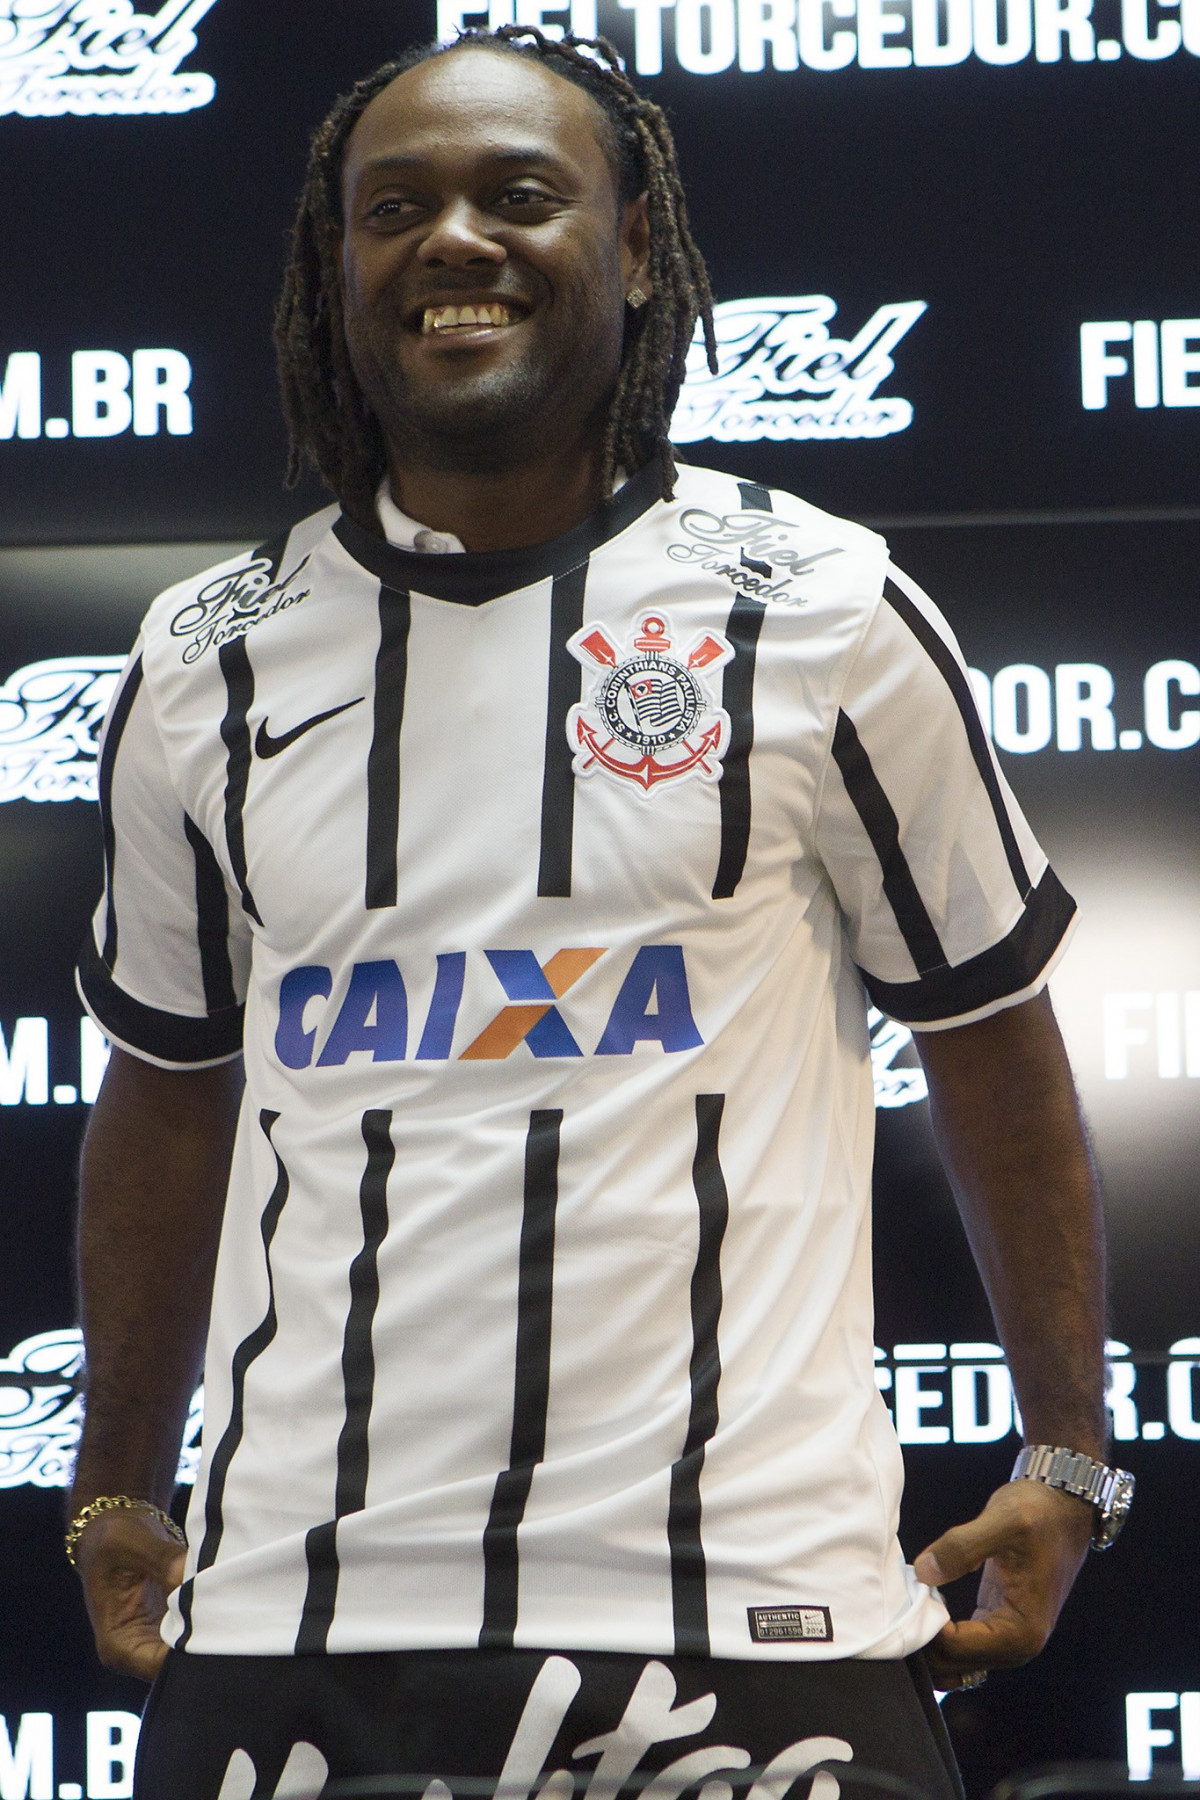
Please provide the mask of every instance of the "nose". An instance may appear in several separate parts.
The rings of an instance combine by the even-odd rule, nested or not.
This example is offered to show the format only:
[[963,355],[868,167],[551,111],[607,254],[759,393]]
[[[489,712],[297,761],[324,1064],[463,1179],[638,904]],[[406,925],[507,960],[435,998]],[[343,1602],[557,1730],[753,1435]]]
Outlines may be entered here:
[[420,245],[418,254],[422,263],[430,267],[466,267],[479,264],[500,265],[506,260],[507,250],[489,234],[482,216],[468,200],[463,198],[447,203],[437,215]]

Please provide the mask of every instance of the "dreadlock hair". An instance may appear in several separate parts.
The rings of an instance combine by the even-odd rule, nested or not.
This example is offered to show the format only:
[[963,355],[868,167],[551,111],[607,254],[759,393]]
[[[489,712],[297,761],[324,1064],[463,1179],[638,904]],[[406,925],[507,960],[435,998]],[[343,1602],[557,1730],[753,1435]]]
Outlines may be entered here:
[[606,149],[614,159],[621,203],[647,193],[652,296],[640,313],[627,309],[623,360],[606,427],[601,475],[604,493],[610,491],[618,466],[630,474],[657,458],[667,498],[674,490],[674,459],[668,431],[698,317],[702,321],[709,368],[717,369],[711,292],[704,262],[691,236],[673,140],[663,111],[633,87],[613,46],[604,39],[550,38],[534,27],[502,26],[495,31],[467,30],[453,44],[424,46],[384,64],[338,100],[313,139],[274,329],[283,407],[290,442],[285,485],[294,487],[306,461],[313,465],[355,522],[378,534],[375,496],[388,463],[382,428],[365,401],[351,366],[345,332],[339,273],[342,238],[341,173],[347,139],[369,102],[399,75],[423,62],[472,48],[522,55],[585,90],[600,106],[608,127]]

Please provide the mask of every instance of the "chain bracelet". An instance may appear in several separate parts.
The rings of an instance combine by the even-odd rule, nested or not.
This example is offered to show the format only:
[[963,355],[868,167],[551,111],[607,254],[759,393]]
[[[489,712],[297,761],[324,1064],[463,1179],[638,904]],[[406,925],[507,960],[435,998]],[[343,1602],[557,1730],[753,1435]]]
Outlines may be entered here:
[[115,1511],[138,1511],[147,1513],[157,1521],[177,1543],[186,1547],[187,1539],[182,1529],[168,1513],[150,1501],[125,1495],[99,1496],[88,1504],[71,1520],[65,1535],[64,1546],[68,1560],[75,1567],[78,1542],[88,1524],[105,1513]]

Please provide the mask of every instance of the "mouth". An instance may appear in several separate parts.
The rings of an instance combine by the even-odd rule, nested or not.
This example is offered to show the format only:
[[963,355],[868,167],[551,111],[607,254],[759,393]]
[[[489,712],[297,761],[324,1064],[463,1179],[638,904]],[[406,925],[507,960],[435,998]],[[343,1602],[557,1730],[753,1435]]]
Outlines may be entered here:
[[420,315],[419,329],[422,336],[486,332],[506,329],[518,323],[525,315],[525,309],[509,303],[496,301],[467,304],[446,304],[424,307]]

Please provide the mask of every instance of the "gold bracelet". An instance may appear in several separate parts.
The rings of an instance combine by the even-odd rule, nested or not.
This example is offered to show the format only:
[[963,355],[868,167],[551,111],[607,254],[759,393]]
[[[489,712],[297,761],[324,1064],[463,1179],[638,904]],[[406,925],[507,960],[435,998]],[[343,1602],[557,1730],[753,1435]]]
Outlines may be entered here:
[[78,1542],[88,1524],[106,1512],[127,1510],[146,1512],[158,1522],[178,1544],[187,1547],[186,1534],[169,1514],[150,1501],[125,1495],[100,1496],[88,1504],[71,1520],[65,1535],[64,1546],[68,1560],[75,1567]]

